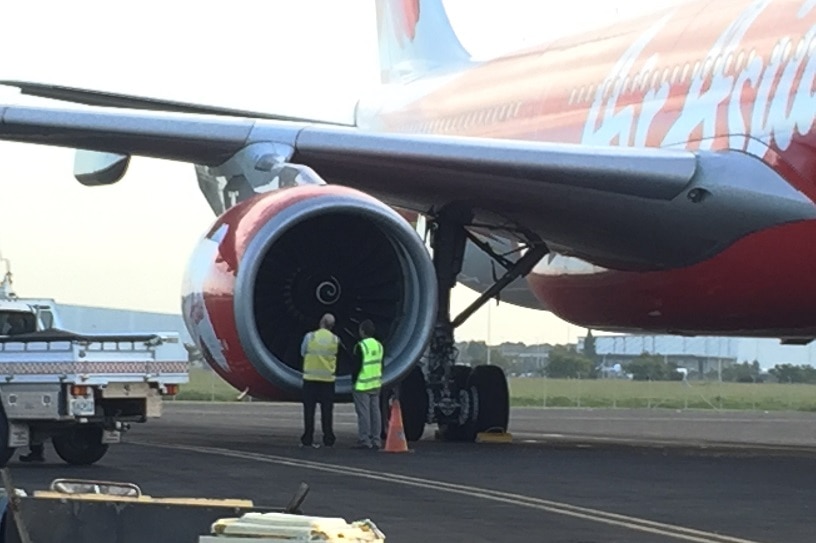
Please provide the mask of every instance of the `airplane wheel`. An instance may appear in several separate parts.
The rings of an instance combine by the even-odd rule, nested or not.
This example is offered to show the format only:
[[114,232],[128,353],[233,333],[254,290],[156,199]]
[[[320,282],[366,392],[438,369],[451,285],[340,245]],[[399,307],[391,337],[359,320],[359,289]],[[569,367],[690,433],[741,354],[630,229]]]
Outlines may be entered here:
[[420,367],[415,366],[404,381],[400,385],[400,401],[403,418],[403,424],[407,441],[411,442],[420,440],[423,435],[427,418],[428,404],[427,389],[423,373]]
[[506,432],[509,424],[510,399],[508,383],[504,372],[499,366],[481,365],[473,369],[469,379],[469,387],[475,390],[476,400],[478,404],[474,426],[474,440],[475,434],[498,428]]
[[[400,405],[403,419],[403,424],[406,440],[412,442],[420,440],[424,432],[427,416],[428,402],[425,379],[420,366],[415,366],[405,379],[398,384],[399,390]],[[389,401],[393,394],[389,392],[381,395],[382,416],[383,424],[382,440],[386,440],[390,414],[390,408]]]
[[390,416],[390,407],[389,402],[391,397],[393,397],[393,390],[383,388],[380,397],[381,419],[382,424],[381,433],[381,438],[384,442],[387,437],[387,433]]
[[93,464],[102,458],[108,450],[109,445],[102,443],[102,427],[82,426],[62,434],[55,435],[52,439],[53,446],[60,458],[71,465],[89,465]]
[[[472,420],[467,420],[464,425],[452,424],[439,424],[439,434],[442,439],[448,441],[473,441],[475,438],[475,428]],[[454,365],[452,369],[452,374],[455,390],[460,391],[467,390],[472,402],[473,394],[469,386],[469,381],[473,370],[469,366],[459,365]]]

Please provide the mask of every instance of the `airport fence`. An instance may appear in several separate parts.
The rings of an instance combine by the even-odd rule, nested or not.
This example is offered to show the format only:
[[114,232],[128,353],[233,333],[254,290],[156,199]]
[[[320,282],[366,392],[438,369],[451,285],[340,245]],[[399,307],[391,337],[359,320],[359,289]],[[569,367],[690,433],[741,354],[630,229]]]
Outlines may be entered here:
[[[635,381],[620,379],[552,379],[536,377],[509,379],[512,405],[519,406],[549,408],[584,408],[705,409],[724,410],[729,409],[775,411],[785,410],[802,411],[816,411],[816,385],[764,383],[733,383],[713,381]],[[190,373],[190,383],[182,386],[180,392],[174,399],[181,401],[236,401],[239,392],[224,381],[214,371],[204,368],[193,368]]]

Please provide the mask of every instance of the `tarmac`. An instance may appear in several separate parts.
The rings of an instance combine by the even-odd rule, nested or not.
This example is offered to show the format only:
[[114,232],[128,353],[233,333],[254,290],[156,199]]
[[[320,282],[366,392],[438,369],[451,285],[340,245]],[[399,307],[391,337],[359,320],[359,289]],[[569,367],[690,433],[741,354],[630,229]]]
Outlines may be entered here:
[[436,442],[430,429],[409,455],[354,450],[356,423],[351,405],[336,406],[335,425],[338,441],[334,448],[302,449],[297,446],[303,422],[299,405],[248,403],[219,404],[167,402],[162,418],[137,426],[94,467],[74,467],[63,464],[49,446],[46,465],[10,464],[15,484],[29,491],[46,487],[57,476],[135,482],[149,495],[253,499],[257,505],[284,507],[302,481],[312,488],[303,506],[304,514],[373,520],[392,542],[532,542],[585,543],[694,541],[699,543],[808,542],[816,541],[816,413],[787,413],[643,410],[514,409],[511,415],[512,444],[471,444]]

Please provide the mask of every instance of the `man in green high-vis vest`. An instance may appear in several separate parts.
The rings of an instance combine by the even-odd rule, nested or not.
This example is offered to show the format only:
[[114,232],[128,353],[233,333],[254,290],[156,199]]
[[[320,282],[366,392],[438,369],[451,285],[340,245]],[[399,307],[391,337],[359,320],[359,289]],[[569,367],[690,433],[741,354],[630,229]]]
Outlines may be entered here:
[[382,382],[383,345],[374,338],[375,328],[372,320],[364,320],[359,327],[360,341],[355,345],[353,355],[355,366],[352,373],[354,385],[353,396],[358,422],[358,442],[355,448],[368,449],[379,449],[382,444],[381,440],[382,420],[380,408],[380,394]]

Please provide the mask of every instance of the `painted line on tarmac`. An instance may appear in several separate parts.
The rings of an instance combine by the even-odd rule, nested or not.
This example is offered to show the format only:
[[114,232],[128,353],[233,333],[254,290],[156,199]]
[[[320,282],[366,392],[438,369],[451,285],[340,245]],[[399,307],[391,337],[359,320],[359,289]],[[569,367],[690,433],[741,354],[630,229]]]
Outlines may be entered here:
[[312,470],[443,492],[530,508],[580,519],[697,543],[759,543],[759,542],[648,520],[560,502],[472,486],[456,484],[399,474],[281,456],[219,448],[171,444],[148,441],[130,441],[131,444],[174,450],[206,454]]
[[725,452],[748,452],[778,454],[795,454],[813,456],[816,452],[816,447],[809,444],[795,444],[717,441],[702,439],[687,438],[681,439],[671,439],[644,437],[606,436],[579,434],[569,434],[526,432],[514,432],[512,436],[522,438],[525,442],[542,443],[547,442],[569,444],[598,445],[620,445],[647,448],[691,449],[700,451]]

